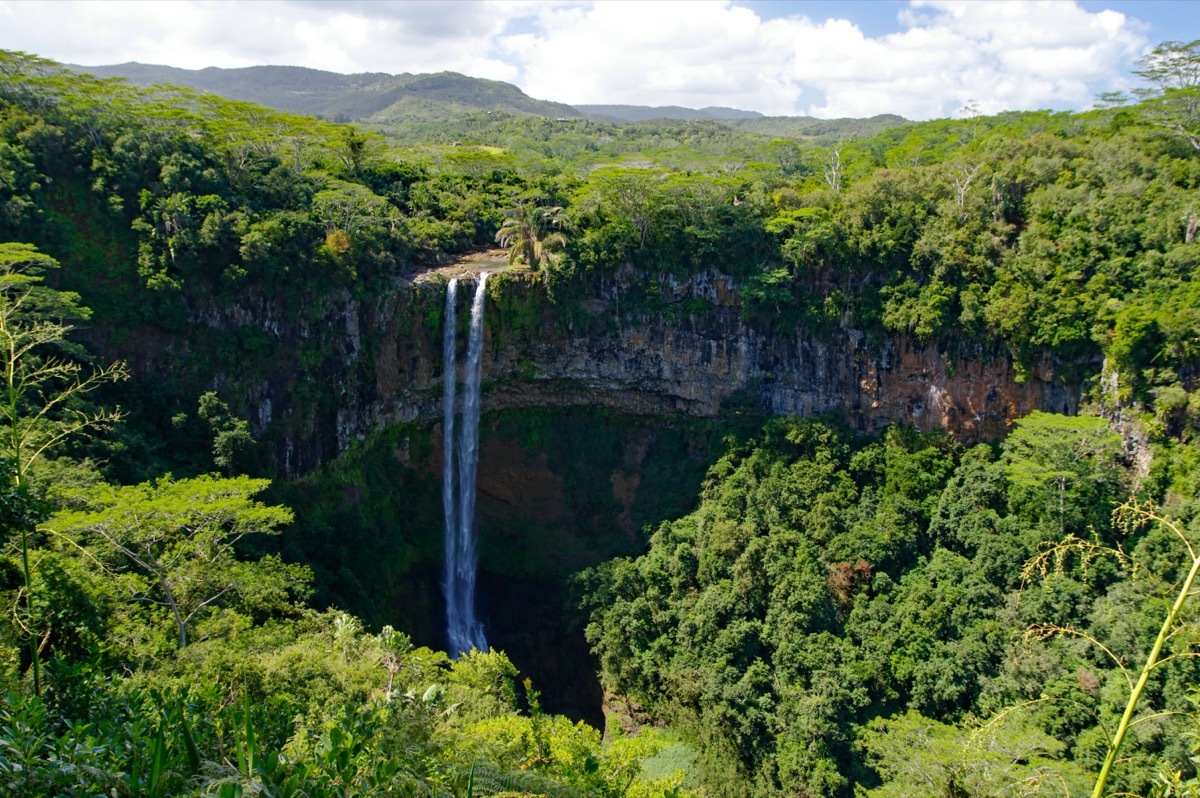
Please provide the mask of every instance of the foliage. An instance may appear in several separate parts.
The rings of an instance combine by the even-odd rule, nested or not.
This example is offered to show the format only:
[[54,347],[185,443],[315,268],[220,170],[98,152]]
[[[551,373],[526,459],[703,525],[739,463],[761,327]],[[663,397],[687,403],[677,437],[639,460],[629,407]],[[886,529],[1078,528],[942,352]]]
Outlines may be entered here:
[[[1115,662],[1127,680],[1129,696],[1119,722],[1108,743],[1107,751],[1092,794],[1096,798],[1107,796],[1106,785],[1127,733],[1132,726],[1155,718],[1153,714],[1135,719],[1143,691],[1155,670],[1175,660],[1194,657],[1193,644],[1188,638],[1193,631],[1191,618],[1196,614],[1188,611],[1187,603],[1194,593],[1192,586],[1200,569],[1200,559],[1195,550],[1193,541],[1179,521],[1163,517],[1153,506],[1130,502],[1119,506],[1114,512],[1114,519],[1129,533],[1149,524],[1159,525],[1171,533],[1176,550],[1181,547],[1187,552],[1175,562],[1168,562],[1166,574],[1154,575],[1155,568],[1131,559],[1121,549],[1109,550],[1094,547],[1076,539],[1069,539],[1040,553],[1026,567],[1026,573],[1045,578],[1056,564],[1060,567],[1067,553],[1073,553],[1086,563],[1100,556],[1114,556],[1135,571],[1142,570],[1156,576],[1168,585],[1163,593],[1169,599],[1175,594],[1149,652],[1142,657],[1142,666],[1135,681],[1119,658]],[[1164,656],[1164,646],[1184,632],[1184,642]],[[1185,568],[1186,572],[1181,581],[1172,584],[1166,579],[1175,579]],[[1103,643],[1086,638],[1108,653]],[[1061,631],[1066,634],[1074,633],[1070,629]],[[1050,626],[1050,632],[1060,631]]]
[[544,207],[522,202],[507,212],[505,220],[496,234],[496,242],[509,250],[509,263],[523,262],[535,271],[539,270],[543,263],[549,260],[554,249],[565,247],[567,240],[561,229],[565,224],[560,207]]
[[[1,282],[0,331],[10,343],[2,515],[9,539],[0,579],[10,611],[0,625],[0,679],[12,692],[0,713],[0,789],[16,794],[413,794],[682,795],[682,777],[642,778],[638,764],[665,744],[652,733],[602,741],[595,730],[546,714],[531,684],[519,695],[514,664],[496,651],[449,660],[390,628],[369,635],[362,623],[420,626],[403,612],[438,554],[438,495],[428,426],[400,425],[343,449],[344,397],[374,396],[377,375],[427,344],[429,300],[405,287],[419,272],[498,241],[547,277],[542,285],[495,282],[492,353],[553,323],[599,335],[657,312],[698,319],[716,303],[735,302],[753,335],[838,330],[880,353],[914,342],[954,358],[1011,360],[1016,379],[1094,380],[1097,402],[1124,424],[1125,440],[1098,418],[1032,413],[1000,444],[973,448],[899,427],[867,439],[825,422],[778,419],[748,433],[736,413],[710,426],[617,419],[600,411],[533,411],[490,420],[488,444],[563,489],[554,520],[516,523],[501,499],[491,502],[483,565],[506,577],[559,579],[585,565],[578,587],[605,687],[684,735],[708,795],[995,794],[1072,789],[1103,768],[1111,790],[1187,794],[1193,774],[1194,611],[1163,598],[1184,581],[1200,480],[1197,316],[1196,43],[1165,42],[1143,59],[1139,74],[1155,86],[1136,104],[1077,114],[1034,112],[896,126],[895,120],[612,123],[479,113],[370,132],[206,94],[78,76],[37,56],[0,52],[0,242]],[[1110,513],[1132,490],[1160,502],[1181,538],[1152,525],[1121,532]],[[91,371],[86,346],[132,357],[145,380],[114,386],[119,370]],[[295,473],[322,470],[274,490],[300,518],[280,537],[291,510],[258,501],[267,483],[236,474]],[[1129,461],[1137,418],[1156,456],[1147,473]],[[43,697],[30,696],[22,674],[44,656],[52,663]],[[734,288],[670,305],[668,289],[719,283]],[[321,597],[342,608],[319,614],[302,606],[310,566]],[[384,343],[362,332],[390,317],[413,335]],[[95,441],[66,440],[74,431],[105,429]],[[1133,686],[1128,663],[1150,662]]]
[[1022,422],[1004,442],[1004,460],[1013,503],[1021,507],[1027,517],[1039,519],[1042,526],[1049,527],[1046,539],[1057,539],[1069,533],[1082,536],[1108,525],[1108,517],[1121,490],[1121,440],[1102,418],[1085,416],[1071,417],[1035,411],[1024,418]]
[[880,798],[921,794],[967,796],[978,798],[1016,794],[1025,796],[1082,794],[1088,782],[1077,766],[1061,759],[1062,743],[1031,724],[1006,722],[969,731],[929,719],[911,710],[903,715],[870,722],[858,740],[875,768],[885,780],[884,786],[868,791],[864,795]]
[[94,564],[103,567],[131,603],[147,605],[152,620],[160,615],[154,608],[166,610],[180,649],[188,645],[191,630],[226,626],[231,620],[224,615],[230,609],[246,614],[278,611],[288,606],[290,594],[304,587],[309,569],[267,557],[252,563],[238,560],[234,553],[241,539],[252,534],[279,534],[280,527],[293,519],[290,510],[261,504],[252,498],[266,488],[267,481],[241,477],[230,479],[201,477],[185,480],[166,479],[130,487],[101,486],[71,498],[73,509],[56,514],[44,526],[54,537],[86,554]]
[[4,372],[3,433],[0,454],[10,465],[15,486],[26,486],[29,470],[44,453],[74,435],[87,430],[103,429],[121,417],[119,413],[80,409],[78,402],[105,382],[124,378],[127,374],[121,363],[89,373],[71,354],[80,354],[68,341],[72,319],[86,319],[89,312],[78,304],[78,295],[42,286],[44,270],[58,267],[58,262],[26,244],[4,243],[0,245],[0,350]]
[[222,473],[229,474],[247,471],[252,461],[252,448],[255,442],[250,432],[248,422],[232,415],[227,404],[219,399],[213,391],[200,395],[198,416],[210,427],[213,437],[213,463]]
[[[1110,514],[1128,482],[1118,440],[1101,419],[1036,413],[1019,421],[1001,450],[985,446],[963,451],[944,439],[894,429],[876,441],[860,440],[815,421],[775,420],[749,445],[734,447],[712,467],[698,510],[656,529],[646,555],[608,563],[582,576],[591,621],[586,631],[600,662],[605,685],[671,722],[698,749],[708,795],[846,794],[855,783],[882,794],[1000,795],[1022,790],[1059,794],[1064,783],[1076,794],[1103,764],[1102,727],[1114,728],[1127,699],[1121,667],[1087,642],[1104,636],[1124,662],[1151,648],[1161,619],[1155,584],[1138,580],[1121,564],[1049,547],[1066,532],[1090,547],[1119,539]],[[1145,790],[1155,761],[1184,764],[1183,751],[1169,742],[1181,727],[1182,695],[1165,684],[1190,684],[1196,668],[1183,659],[1174,673],[1149,680],[1149,715],[1141,735],[1125,740],[1133,763],[1115,772],[1121,790]],[[1139,533],[1126,538],[1138,556],[1169,564],[1162,585],[1181,577],[1168,540]],[[1059,566],[1053,578],[1023,576],[1024,564],[1040,552]],[[1004,710],[986,726],[972,720]]]
[[57,291],[42,285],[44,270],[58,267],[58,263],[29,244],[0,243],[0,366],[3,370],[4,401],[0,404],[0,460],[4,473],[5,520],[4,538],[18,532],[24,585],[23,629],[29,648],[36,694],[41,693],[39,636],[44,633],[42,620],[33,609],[34,584],[30,564],[30,539],[41,513],[29,494],[29,471],[47,451],[84,432],[102,430],[121,417],[118,412],[79,407],[85,398],[103,383],[127,376],[122,363],[88,373],[77,360],[54,353],[55,347],[76,354],[67,342],[70,320],[88,317],[88,311],[79,305],[76,294]]
[[1159,94],[1148,93],[1155,97],[1154,109],[1157,113],[1159,122],[1172,133],[1183,138],[1195,148],[1200,150],[1200,40],[1190,42],[1168,41],[1160,44],[1138,62],[1139,69],[1133,73],[1154,84]]
[[[55,672],[56,689],[50,702],[10,692],[0,704],[0,794],[261,795],[292,795],[499,794],[505,791],[534,791],[538,794],[657,797],[682,794],[673,778],[640,779],[636,766],[659,747],[654,735],[602,745],[595,730],[550,716],[519,717],[510,706],[495,706],[481,677],[511,694],[513,668],[501,654],[474,654],[449,664],[444,654],[409,647],[404,636],[365,634],[345,615],[309,613],[295,622],[260,628],[216,646],[196,642],[181,658],[127,678],[106,677],[94,671]],[[395,690],[381,694],[388,654],[397,661]]]

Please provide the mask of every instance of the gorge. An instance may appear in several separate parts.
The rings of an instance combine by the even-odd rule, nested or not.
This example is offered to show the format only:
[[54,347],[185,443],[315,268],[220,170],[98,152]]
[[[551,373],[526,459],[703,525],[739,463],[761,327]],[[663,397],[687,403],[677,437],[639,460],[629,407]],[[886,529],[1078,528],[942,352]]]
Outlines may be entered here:
[[[163,87],[145,90],[57,69],[51,61],[0,52],[0,305],[18,331],[52,331],[35,356],[10,358],[29,374],[64,357],[65,369],[33,391],[9,390],[4,457],[21,458],[21,430],[65,432],[0,501],[8,513],[1,590],[13,611],[0,620],[0,713],[44,720],[33,760],[47,794],[111,794],[157,744],[181,794],[199,782],[188,729],[199,730],[205,779],[258,791],[262,778],[345,795],[374,778],[379,793],[769,797],[946,794],[1051,774],[1079,795],[1111,749],[1102,732],[1131,693],[1123,670],[1148,652],[1200,516],[1200,187],[1194,144],[1156,123],[1178,95],[1079,114],[1032,112],[932,121],[832,141],[731,127],[715,120],[626,123],[485,114],[371,131]],[[1175,657],[1140,699],[1152,732],[1126,742],[1112,789],[1146,795],[1155,778],[1188,779],[1200,659]],[[104,766],[63,769],[60,731],[105,723]],[[70,374],[130,375],[75,396]],[[230,513],[216,526],[186,520],[220,496]],[[174,613],[176,579],[188,580],[190,608]]]
[[[482,268],[454,267],[396,281],[390,290],[364,299],[332,295],[291,323],[267,300],[238,303],[204,319],[213,329],[260,329],[280,352],[266,371],[242,382],[254,435],[272,444],[279,467],[301,486],[284,494],[302,518],[286,536],[296,555],[328,566],[322,582],[330,598],[380,624],[400,618],[417,643],[447,646],[440,618],[460,617],[448,648],[466,650],[478,640],[464,609],[468,606],[465,510],[440,505],[445,496],[464,496],[471,454],[462,444],[469,404],[479,402],[479,620],[489,627],[487,642],[506,651],[543,691],[546,707],[600,724],[601,695],[568,589],[570,574],[618,555],[637,554],[644,545],[643,529],[691,510],[705,470],[720,452],[720,432],[776,414],[833,415],[866,434],[903,422],[924,430],[949,429],[967,442],[1001,436],[1011,420],[1035,409],[1076,412],[1082,388],[1058,375],[1060,365],[1045,359],[1022,381],[1007,355],[966,347],[958,354],[899,335],[879,339],[848,328],[817,333],[745,314],[733,278],[714,271],[684,279],[661,275],[654,306],[645,305],[645,285],[626,270],[590,284],[587,298],[548,300],[544,283],[526,271],[500,271],[482,280]],[[317,369],[323,383],[338,386],[338,401],[322,410],[298,403],[296,350],[315,339],[328,341],[328,354]],[[153,374],[176,349],[122,352],[142,374]],[[444,369],[460,340],[468,340],[461,398]],[[334,488],[337,506],[322,512],[305,487],[317,480]],[[458,285],[474,285],[472,304],[487,313],[455,314]],[[341,546],[334,552],[310,519],[325,516],[337,528]],[[464,407],[461,422],[446,411],[459,397]],[[430,534],[441,527],[458,531],[444,542]],[[477,368],[484,375],[478,395],[469,388]],[[447,468],[457,452],[457,478]]]
[[[486,340],[481,355],[488,377],[482,399],[484,413],[520,408],[596,406],[633,414],[711,418],[735,395],[767,414],[841,414],[853,429],[878,432],[893,423],[909,423],[922,430],[946,429],[967,441],[1000,436],[1010,421],[1036,408],[1072,413],[1078,409],[1082,385],[1074,375],[1099,364],[1060,362],[1046,354],[1023,374],[1003,350],[965,342],[948,347],[902,334],[881,336],[846,327],[823,331],[781,326],[767,318],[746,317],[732,277],[711,270],[682,280],[665,275],[652,278],[654,305],[644,305],[645,282],[624,271],[589,284],[589,298],[559,305],[547,300],[544,288],[523,273],[502,273],[492,278]],[[204,323],[218,330],[261,330],[283,354],[324,334],[328,353],[319,367],[340,385],[338,405],[316,416],[295,401],[293,387],[304,372],[280,367],[245,383],[247,411],[256,432],[270,433],[282,473],[295,478],[349,449],[353,443],[394,424],[434,421],[442,415],[439,328],[429,326],[444,293],[445,281],[418,275],[364,301],[337,294],[309,307],[293,323],[274,302],[258,298],[210,313]],[[112,349],[147,371],[161,368],[166,351]]]

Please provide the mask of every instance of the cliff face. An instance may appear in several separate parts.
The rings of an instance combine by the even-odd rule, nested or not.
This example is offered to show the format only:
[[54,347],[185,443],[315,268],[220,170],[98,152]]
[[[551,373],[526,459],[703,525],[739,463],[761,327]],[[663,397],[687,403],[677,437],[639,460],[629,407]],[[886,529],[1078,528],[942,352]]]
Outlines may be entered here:
[[[855,329],[839,329],[823,335],[775,326],[768,320],[742,320],[736,290],[730,278],[710,271],[683,282],[663,281],[655,310],[628,311],[628,274],[602,282],[572,316],[546,301],[543,288],[527,279],[496,279],[487,310],[487,335],[484,357],[484,412],[520,408],[590,405],[641,415],[673,414],[711,418],[735,394],[773,413],[815,416],[837,410],[857,429],[873,432],[899,421],[925,430],[944,429],[968,441],[1002,434],[1009,422],[1035,409],[1072,413],[1078,410],[1079,388],[1056,380],[1054,363],[1044,361],[1025,381],[1018,381],[1010,360],[999,352],[953,357],[901,335],[874,342]],[[311,430],[321,439],[333,435],[316,449],[340,453],[356,438],[396,423],[440,418],[442,373],[439,331],[413,317],[416,308],[436,309],[445,292],[440,282],[399,283],[393,293],[364,304],[346,303],[330,321],[345,330],[341,356],[345,376],[337,375],[339,397],[332,428]],[[281,459],[292,473],[311,467],[309,456],[295,457],[297,450],[314,453],[311,441],[294,438],[282,443]],[[287,404],[287,396],[259,400]]]
[[[968,440],[999,435],[1010,421],[1034,409],[1075,412],[1079,388],[1059,381],[1049,361],[1018,383],[1010,361],[996,351],[953,357],[899,335],[878,341],[848,327],[822,334],[784,327],[768,317],[745,321],[732,279],[717,273],[639,284],[637,275],[621,271],[575,295],[550,302],[545,287],[526,274],[499,273],[489,280],[483,371],[483,424],[478,478],[479,606],[490,636],[542,688],[546,707],[600,724],[600,692],[581,629],[564,617],[568,576],[582,568],[642,550],[644,529],[690,511],[708,467],[719,454],[727,425],[697,421],[734,408],[814,416],[833,411],[864,432],[905,421],[925,430],[945,429]],[[288,533],[293,549],[320,566],[322,589],[376,624],[391,623],[408,631],[418,644],[442,646],[441,523],[442,314],[445,294],[443,275],[426,275],[370,297],[325,296],[297,312],[260,299],[195,314],[194,323],[233,340],[247,330],[274,343],[270,353],[234,377],[194,368],[250,419],[257,439],[273,442],[279,473],[293,478],[316,470],[373,433],[381,432],[314,482],[292,483],[289,501],[300,517],[324,518],[322,524]],[[132,364],[143,377],[176,362],[204,360],[181,341],[130,340]],[[472,290],[459,286],[458,340],[463,347]]]
[[[836,411],[860,431],[877,431],[899,421],[923,430],[944,429],[967,441],[1001,435],[1011,421],[1035,409],[1074,414],[1078,409],[1080,388],[1056,378],[1056,364],[1045,360],[1022,382],[1002,349],[952,356],[900,334],[877,341],[850,327],[819,333],[781,326],[768,318],[743,319],[733,279],[712,271],[681,281],[659,280],[651,304],[629,271],[590,284],[585,297],[549,302],[545,288],[527,273],[499,274],[490,281],[483,372],[483,412],[520,408],[598,406],[632,414],[713,417],[731,397],[773,413],[815,416]],[[195,313],[195,324],[222,332],[251,329],[275,342],[276,354],[235,381],[224,375],[206,377],[214,388],[239,395],[257,438],[273,440],[280,474],[291,477],[307,473],[344,452],[356,439],[401,422],[435,422],[442,414],[441,317],[445,280],[427,275],[414,281],[397,280],[390,289],[367,299],[327,295],[296,318],[269,301],[252,297],[235,306]],[[105,354],[127,358],[140,376],[151,376],[179,360],[181,341],[149,343],[136,339]],[[470,291],[459,289],[460,347],[465,335]]]

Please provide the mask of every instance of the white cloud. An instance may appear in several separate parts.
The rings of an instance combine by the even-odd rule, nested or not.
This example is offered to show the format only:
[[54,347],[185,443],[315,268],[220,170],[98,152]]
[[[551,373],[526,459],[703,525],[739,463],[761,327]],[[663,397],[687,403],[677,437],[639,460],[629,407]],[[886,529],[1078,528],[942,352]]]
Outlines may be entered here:
[[818,116],[863,116],[888,112],[918,118],[947,115],[974,98],[985,112],[1046,107],[1085,107],[1095,92],[1118,83],[1122,67],[1147,45],[1125,16],[1111,10],[1093,14],[1069,2],[941,2],[917,0],[899,16],[904,29],[881,37],[867,37],[852,21],[836,19],[817,21],[798,15],[763,22],[748,9],[724,3],[657,2],[598,4],[592,7],[542,12],[535,36],[522,36],[512,51],[523,56],[523,84],[532,94],[581,103],[722,104],[780,114],[806,113]]
[[430,72],[446,70],[517,83],[532,96],[566,102],[738,107],[776,114],[862,116],[888,112],[918,118],[948,115],[974,98],[985,113],[1009,109],[1086,107],[1097,92],[1123,86],[1122,70],[1148,46],[1139,23],[1115,11],[1091,12],[1069,1],[912,0],[898,15],[893,33],[871,37],[846,19],[815,20],[799,15],[763,20],[751,9],[724,1],[621,2],[582,0],[546,3],[525,0],[391,1],[278,0],[274,2],[146,2],[71,0],[44,2],[0,0],[0,47],[25,50],[72,63],[101,64],[133,60],[187,67],[292,64],[337,71]]
[[93,65],[137,61],[191,68],[211,66],[236,67],[267,63],[304,66],[343,72],[380,71],[396,73],[454,70],[477,76],[511,80],[518,74],[515,67],[489,56],[490,42],[498,36],[521,6],[475,0],[451,3],[423,2],[359,2],[345,3],[250,0],[238,3],[179,0],[172,2],[131,2],[127,0],[61,0],[54,2],[0,1],[0,47],[24,50],[65,62]]

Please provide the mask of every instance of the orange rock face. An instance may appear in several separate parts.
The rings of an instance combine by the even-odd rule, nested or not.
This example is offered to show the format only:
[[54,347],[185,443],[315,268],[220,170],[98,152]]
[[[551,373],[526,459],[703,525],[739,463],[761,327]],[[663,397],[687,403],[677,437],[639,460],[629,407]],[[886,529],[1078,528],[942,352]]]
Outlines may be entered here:
[[[874,342],[855,329],[839,329],[825,335],[785,328],[769,319],[742,320],[734,281],[723,275],[707,272],[681,283],[665,279],[660,295],[669,311],[690,300],[690,312],[629,312],[620,306],[628,300],[617,278],[582,305],[588,317],[565,325],[554,318],[551,305],[535,331],[510,329],[503,307],[491,306],[484,366],[484,412],[516,408],[596,405],[631,413],[712,416],[735,394],[777,414],[813,416],[836,412],[861,431],[876,431],[899,421],[927,431],[940,428],[969,441],[1001,435],[1012,420],[1037,409],[1074,413],[1079,405],[1079,387],[1056,379],[1054,362],[1044,361],[1021,381],[1001,348],[955,357],[901,335]],[[373,368],[374,386],[339,412],[339,434],[356,434],[399,421],[436,418],[440,412],[440,353],[428,334],[404,336],[398,332],[404,321],[397,316],[373,319],[377,335],[384,333]],[[541,289],[533,284],[508,284],[505,290],[537,293]],[[415,290],[437,290],[436,286],[424,285]]]
[[[873,432],[900,421],[924,430],[943,429],[968,441],[1001,435],[1013,420],[1035,409],[1077,412],[1081,386],[1060,380],[1056,362],[1041,361],[1021,380],[1001,345],[952,355],[899,334],[880,339],[846,325],[824,334],[788,326],[760,314],[745,320],[736,285],[730,276],[710,271],[682,279],[661,276],[652,281],[627,269],[591,283],[587,295],[570,304],[550,301],[538,276],[506,274],[489,286],[483,371],[483,411],[588,405],[643,415],[715,416],[730,399],[775,413],[809,416],[837,413],[856,429]],[[268,375],[249,390],[246,403],[256,435],[272,426],[278,431],[276,457],[284,475],[302,474],[345,451],[355,440],[396,423],[440,420],[443,373],[439,324],[445,286],[433,278],[414,282],[398,281],[391,290],[363,299],[322,297],[323,316],[287,320],[268,303],[237,305],[196,322],[215,327],[258,326],[281,343],[282,354]],[[297,401],[296,387],[305,352],[317,338],[326,343],[322,360],[307,367],[309,389],[320,387],[320,401]],[[617,474],[614,490],[624,490]]]

